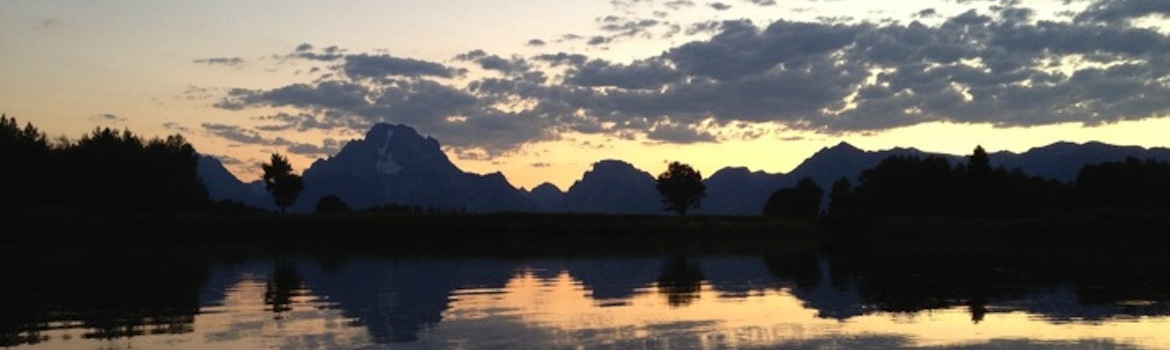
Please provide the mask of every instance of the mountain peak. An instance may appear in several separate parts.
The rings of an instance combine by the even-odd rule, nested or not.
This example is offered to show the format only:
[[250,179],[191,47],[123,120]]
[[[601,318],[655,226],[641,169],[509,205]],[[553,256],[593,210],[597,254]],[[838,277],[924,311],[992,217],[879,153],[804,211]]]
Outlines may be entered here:
[[727,166],[729,167],[720,168],[714,173],[708,176],[708,179],[712,178],[728,176],[746,176],[752,173],[749,168],[740,166]]
[[840,141],[837,145],[830,147],[826,147],[822,149],[840,152],[865,152],[860,149],[845,141]]
[[812,157],[822,157],[826,156],[835,157],[842,157],[863,154],[867,152],[844,141],[842,141],[831,147],[824,147],[819,151],[815,153]]
[[378,123],[372,126],[366,133],[364,140],[369,141],[384,141],[388,138],[392,138],[394,135],[403,136],[409,138],[424,138],[412,127],[402,124]]
[[613,159],[604,159],[594,163],[591,172],[600,173],[613,173],[636,172],[634,173],[645,172],[625,161]]
[[554,184],[550,182],[543,182],[530,190],[529,192],[536,192],[547,191],[559,193],[564,193],[559,187]]
[[521,192],[513,187],[502,173],[475,174],[462,171],[450,161],[435,138],[421,135],[411,127],[401,124],[378,123],[370,127],[364,139],[350,141],[335,156],[316,162],[304,172],[305,189],[294,209],[308,212],[317,200],[327,195],[339,196],[353,208],[372,208],[386,204],[415,205],[453,210],[484,212],[507,210],[530,210],[534,207]]
[[586,172],[582,178],[574,183],[568,190],[558,207],[560,211],[575,212],[623,213],[662,214],[660,197],[655,188],[655,178],[650,174],[635,167],[628,162],[612,159],[606,159],[594,163],[592,169]]

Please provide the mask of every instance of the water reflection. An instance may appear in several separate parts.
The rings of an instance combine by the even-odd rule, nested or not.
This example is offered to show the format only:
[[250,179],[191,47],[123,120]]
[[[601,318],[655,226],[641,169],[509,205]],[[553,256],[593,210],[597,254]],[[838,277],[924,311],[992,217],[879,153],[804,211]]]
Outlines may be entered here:
[[698,298],[703,279],[703,275],[696,258],[689,257],[685,254],[677,254],[665,263],[657,281],[658,292],[666,296],[668,303],[671,307],[679,307],[688,305]]
[[276,314],[275,318],[279,319],[283,316],[282,314],[292,310],[291,305],[294,296],[304,296],[306,291],[303,284],[302,279],[296,267],[292,262],[282,259],[276,263],[272,276],[267,279],[264,300],[265,305],[269,306],[271,311]]
[[0,346],[23,348],[487,348],[736,348],[781,347],[815,348],[988,347],[1078,348],[1127,347],[1170,348],[1170,340],[1162,335],[1170,324],[1170,265],[1156,256],[1092,262],[981,255],[959,256],[889,254],[852,250],[752,256],[718,256],[681,254],[527,259],[436,257],[432,258],[249,256],[227,259],[201,254],[118,254],[67,252],[4,255],[0,268],[10,287],[0,290]]
[[0,346],[35,344],[51,341],[50,331],[62,328],[84,329],[74,337],[103,340],[146,335],[189,333],[200,305],[197,293],[207,278],[209,265],[201,257],[178,253],[159,260],[156,256],[123,256],[117,259],[109,259],[103,254],[79,252],[61,252],[57,254],[45,254],[34,260],[15,254],[4,254],[0,261],[0,276],[4,276],[4,288],[0,288]]

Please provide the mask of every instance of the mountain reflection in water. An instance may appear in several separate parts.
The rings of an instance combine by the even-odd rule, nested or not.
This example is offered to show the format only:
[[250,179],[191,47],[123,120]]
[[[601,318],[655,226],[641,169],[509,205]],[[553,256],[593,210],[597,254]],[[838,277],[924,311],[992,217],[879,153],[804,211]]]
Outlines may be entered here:
[[6,283],[0,294],[0,346],[22,349],[149,348],[598,348],[996,348],[1026,346],[1032,348],[1170,348],[1170,308],[1170,265],[1158,258],[1070,261],[979,255],[957,256],[901,256],[849,252],[770,255],[698,255],[678,254],[544,258],[237,255],[231,258],[198,253],[105,253],[72,251],[5,253],[0,266]]

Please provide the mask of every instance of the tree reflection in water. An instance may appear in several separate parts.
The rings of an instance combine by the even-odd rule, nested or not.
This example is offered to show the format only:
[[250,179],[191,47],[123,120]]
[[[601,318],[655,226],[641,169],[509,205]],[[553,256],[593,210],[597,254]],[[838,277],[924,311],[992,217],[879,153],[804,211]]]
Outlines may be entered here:
[[199,292],[204,287],[210,268],[210,261],[197,254],[181,252],[94,251],[71,250],[47,252],[12,252],[0,255],[0,275],[5,276],[5,288],[0,288],[0,310],[4,310],[0,322],[0,347],[39,343],[51,340],[43,332],[63,322],[87,330],[80,335],[88,339],[111,339],[158,334],[180,334],[193,332],[193,323],[200,307]]
[[291,306],[293,297],[303,295],[304,291],[303,279],[297,270],[295,263],[286,259],[280,259],[275,265],[272,275],[266,282],[266,286],[264,296],[265,305],[275,314],[273,318],[278,319],[282,318],[284,313],[292,310]]
[[[759,298],[787,298],[816,318],[844,328],[852,321],[915,315],[932,309],[947,315],[965,315],[970,323],[994,329],[1007,313],[1025,313],[1036,326],[1089,321],[1105,324],[1121,319],[1136,322],[1143,317],[1167,318],[1170,312],[1170,257],[1151,255],[1098,257],[1093,259],[977,253],[955,254],[899,254],[878,250],[854,248],[751,256],[714,257],[702,254],[630,257],[496,258],[448,257],[414,258],[372,256],[322,259],[314,256],[274,259],[247,255],[243,259],[267,261],[255,276],[259,284],[250,293],[269,322],[292,324],[300,296],[316,300],[312,307],[331,310],[343,322],[333,325],[366,334],[371,345],[423,342],[444,329],[457,298],[481,303],[482,313],[461,321],[499,320],[478,329],[492,329],[527,318],[513,306],[490,304],[502,299],[518,271],[552,271],[550,275],[535,274],[544,283],[571,283],[581,291],[565,294],[582,300],[566,302],[597,317],[586,324],[602,325],[604,318],[656,303],[658,317],[672,313],[693,315],[732,306],[719,303],[753,303]],[[79,252],[64,252],[0,255],[0,270],[8,287],[0,289],[0,346],[34,346],[66,341],[59,329],[79,329],[73,341],[139,338],[154,335],[198,335],[202,308],[217,303],[214,294],[234,281],[217,273],[209,286],[209,275],[239,262],[179,251],[151,254]],[[793,317],[791,313],[760,321],[775,322]],[[482,291],[482,295],[458,294],[467,289]],[[821,337],[811,333],[804,341],[814,343]],[[587,329],[579,334],[603,334],[600,330]],[[660,302],[639,305],[646,297]],[[714,325],[699,319],[690,324]]]
[[699,297],[699,292],[702,288],[703,276],[698,259],[680,253],[666,260],[657,281],[657,285],[659,292],[667,297],[668,303],[671,307],[682,307],[690,304]]

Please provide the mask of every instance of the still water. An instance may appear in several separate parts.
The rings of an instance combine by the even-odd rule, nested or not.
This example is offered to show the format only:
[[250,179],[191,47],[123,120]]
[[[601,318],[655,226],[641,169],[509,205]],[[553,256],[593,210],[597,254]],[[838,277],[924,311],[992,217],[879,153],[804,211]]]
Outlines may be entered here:
[[0,295],[0,347],[19,349],[724,349],[789,348],[827,349],[890,348],[1170,349],[1170,266],[1137,262],[1103,264],[977,256],[892,257],[851,254],[710,255],[664,254],[522,258],[512,257],[396,257],[379,256],[168,253],[152,254],[48,251],[5,254],[3,261],[3,290]]

